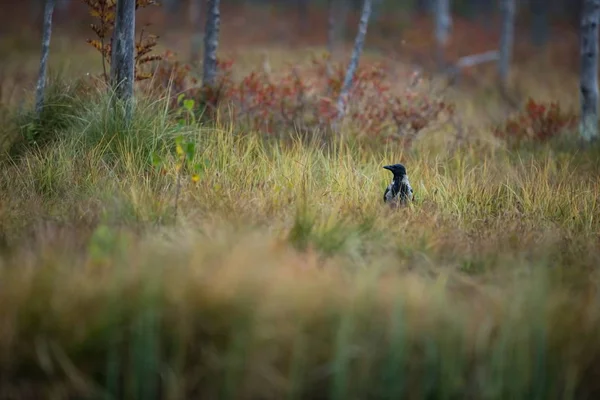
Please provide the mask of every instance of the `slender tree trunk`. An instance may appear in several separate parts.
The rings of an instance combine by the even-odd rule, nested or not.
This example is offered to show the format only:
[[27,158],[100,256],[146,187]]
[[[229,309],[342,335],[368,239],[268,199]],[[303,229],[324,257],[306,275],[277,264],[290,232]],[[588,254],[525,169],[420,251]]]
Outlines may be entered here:
[[337,103],[337,108],[338,114],[336,119],[341,120],[345,113],[345,108],[344,106],[351,88],[355,72],[358,66],[359,60],[363,49],[372,8],[372,0],[364,0],[358,31],[355,41],[351,58],[340,93]]
[[115,25],[113,35],[113,44],[111,64],[111,83],[115,90],[117,98],[124,100],[129,100],[133,98],[133,91],[135,76],[135,14],[136,0],[118,0],[116,6]]
[[43,34],[41,56],[39,72],[36,91],[36,99],[35,108],[37,116],[40,117],[44,102],[44,96],[47,72],[47,65],[49,53],[52,28],[52,17],[55,4],[55,0],[46,0],[44,13]]
[[191,63],[195,65],[200,59],[200,55],[202,48],[202,43],[204,38],[202,26],[202,8],[203,0],[190,0],[190,7],[189,11],[190,15],[190,21],[192,25],[193,35],[192,33],[191,46],[190,57]]
[[436,53],[437,63],[440,70],[443,70],[445,66],[445,50],[450,32],[451,26],[452,25],[450,9],[450,0],[436,0],[435,21],[435,31],[437,48]]
[[507,88],[508,81],[514,41],[514,28],[516,7],[515,0],[502,0],[501,7],[502,5],[502,28],[500,42],[498,68],[500,80],[503,89]]
[[587,142],[598,138],[598,96],[598,49],[599,47],[598,40],[600,17],[600,0],[584,0],[581,19],[580,44],[580,62],[581,66],[580,77],[580,94],[581,110],[580,133],[583,140]]
[[217,52],[219,41],[220,17],[220,0],[208,0],[208,6],[204,42],[203,85],[209,87],[214,88],[216,83],[217,69]]

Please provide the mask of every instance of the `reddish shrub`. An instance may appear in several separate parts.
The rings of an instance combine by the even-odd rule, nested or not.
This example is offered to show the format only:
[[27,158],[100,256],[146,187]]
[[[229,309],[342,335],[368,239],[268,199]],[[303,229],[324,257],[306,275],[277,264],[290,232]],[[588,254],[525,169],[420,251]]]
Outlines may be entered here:
[[[272,76],[254,71],[238,82],[227,82],[224,98],[232,108],[235,118],[242,119],[254,128],[268,132],[283,131],[292,127],[309,130],[317,128],[327,129],[338,115],[336,104],[345,76],[345,67],[341,65],[332,66],[329,74],[326,61],[314,59],[311,67],[301,70],[295,67],[288,67],[276,81]],[[403,90],[394,91],[391,85],[391,73],[383,64],[372,64],[359,67],[353,80],[346,114],[355,129],[365,135],[392,140],[400,140],[408,143],[423,129],[435,121],[444,112],[453,113],[453,108],[442,100],[429,97],[418,93],[410,86]]]
[[155,62],[152,66],[152,78],[148,83],[145,88],[147,92],[155,92],[162,94],[168,90],[170,95],[170,104],[172,108],[177,107],[177,98],[181,93],[185,93],[191,97],[195,97],[196,92],[197,80],[191,73],[192,69],[190,65],[182,63],[178,60],[173,52],[166,51],[158,62]]
[[529,98],[526,104],[525,109],[515,116],[509,119],[501,126],[494,129],[494,135],[505,140],[510,144],[517,145],[526,141],[541,142],[545,142],[558,136],[570,129],[575,129],[577,122],[577,117],[571,114],[562,112],[558,102],[552,102],[548,104],[539,103]]
[[[336,103],[345,77],[345,66],[335,65],[328,69],[326,59],[316,60],[309,67],[301,68],[290,66],[276,75],[253,71],[238,80],[232,78],[233,60],[219,60],[219,85],[212,97],[212,104],[218,104],[223,112],[252,129],[271,134],[287,132],[295,128],[307,131],[329,128],[337,115]],[[408,143],[422,130],[437,120],[441,114],[454,112],[452,106],[443,101],[417,92],[412,84],[403,89],[392,89],[391,71],[381,64],[359,66],[352,83],[346,115],[354,129],[366,135],[387,140],[397,140]],[[171,85],[174,98],[184,91],[187,97],[197,98],[208,95],[197,88],[190,88],[197,82],[188,78],[189,68],[182,67],[168,55],[159,63],[155,73],[160,79],[155,78],[155,84],[165,88],[167,80],[173,77]]]

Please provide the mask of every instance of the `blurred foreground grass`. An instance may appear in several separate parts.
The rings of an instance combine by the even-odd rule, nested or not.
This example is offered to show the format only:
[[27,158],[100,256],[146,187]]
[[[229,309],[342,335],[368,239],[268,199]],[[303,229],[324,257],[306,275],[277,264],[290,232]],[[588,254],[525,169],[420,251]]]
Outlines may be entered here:
[[[222,398],[227,399],[346,398],[593,398],[599,393],[600,317],[598,302],[600,159],[596,152],[549,146],[510,152],[492,144],[481,131],[479,140],[446,149],[427,139],[408,152],[345,137],[272,141],[229,120],[207,125],[177,125],[161,99],[140,99],[133,122],[125,123],[102,95],[65,81],[51,88],[42,125],[32,125],[30,116],[20,116],[11,129],[37,139],[38,146],[17,147],[19,156],[1,161],[0,184],[0,398]],[[382,193],[391,176],[380,166],[398,161],[406,164],[417,198],[410,208],[392,211],[382,205]],[[174,142],[178,135],[195,144],[193,158],[200,180],[193,182],[190,171],[183,171],[176,218],[174,208],[178,178]],[[157,153],[164,163],[160,169],[151,164]]]

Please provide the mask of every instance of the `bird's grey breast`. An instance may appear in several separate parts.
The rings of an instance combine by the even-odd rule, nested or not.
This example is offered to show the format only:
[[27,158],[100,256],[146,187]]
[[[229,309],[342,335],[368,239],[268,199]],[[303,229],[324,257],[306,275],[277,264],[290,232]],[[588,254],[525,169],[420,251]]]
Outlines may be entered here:
[[394,189],[394,181],[391,182],[386,189],[385,194],[385,201],[388,202],[394,199],[395,195],[396,195]]

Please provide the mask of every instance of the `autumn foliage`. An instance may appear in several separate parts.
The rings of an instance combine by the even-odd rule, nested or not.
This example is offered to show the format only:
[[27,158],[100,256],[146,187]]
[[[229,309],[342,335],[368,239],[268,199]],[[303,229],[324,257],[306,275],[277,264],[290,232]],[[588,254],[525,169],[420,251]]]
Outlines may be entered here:
[[[98,39],[89,39],[86,41],[102,54],[104,79],[108,82],[107,65],[110,65],[112,52],[112,34],[115,22],[116,0],[84,0],[90,10],[90,15],[98,20],[98,22],[90,25]],[[150,34],[146,34],[143,28],[135,45],[136,52],[135,59],[135,79],[139,81],[151,78],[152,74],[143,71],[142,67],[147,64],[161,59],[161,55],[149,55],[157,43],[158,36]],[[136,11],[141,8],[159,4],[153,0],[136,0]]]
[[168,89],[171,95],[171,100],[170,105],[172,108],[177,106],[179,93],[195,93],[199,81],[192,73],[192,68],[190,64],[184,63],[177,59],[176,54],[171,51],[167,51],[161,55],[159,60],[153,64],[152,68],[153,74],[153,78],[146,89],[152,91],[159,92],[163,92]]
[[524,109],[520,113],[509,119],[503,124],[493,130],[494,135],[505,140],[510,144],[516,145],[527,141],[532,142],[545,142],[557,137],[569,130],[575,128],[578,120],[576,116],[572,114],[564,112],[560,107],[559,102],[541,103],[529,98]]
[[[238,79],[232,77],[233,60],[218,60],[219,74],[217,87],[212,104],[217,104],[221,112],[251,129],[274,135],[281,135],[293,130],[304,132],[329,129],[337,114],[336,104],[345,74],[345,67],[341,64],[333,67],[333,73],[327,73],[327,58],[314,58],[309,66],[290,66],[274,74],[255,69]],[[364,63],[357,70],[347,105],[347,120],[355,133],[389,141],[398,141],[408,144],[424,129],[441,120],[443,115],[450,116],[454,110],[440,95],[434,96],[420,89],[420,81],[409,75],[399,82],[394,80],[391,68],[383,64],[372,64]],[[191,74],[190,67],[179,62],[172,53],[167,53],[154,69],[153,89],[170,88],[174,107],[178,94],[185,93],[185,97],[197,100],[202,98],[202,88]]]

